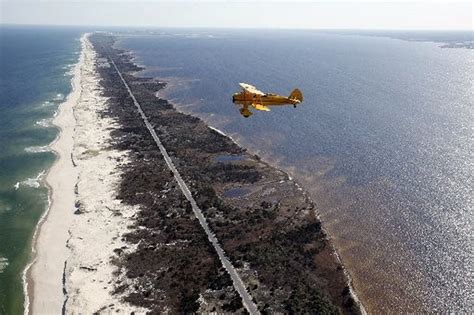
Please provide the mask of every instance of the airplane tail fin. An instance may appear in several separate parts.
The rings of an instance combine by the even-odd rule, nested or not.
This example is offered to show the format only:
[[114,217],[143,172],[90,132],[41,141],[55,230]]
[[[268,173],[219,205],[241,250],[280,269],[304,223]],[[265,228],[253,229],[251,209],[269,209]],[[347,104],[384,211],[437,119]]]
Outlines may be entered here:
[[302,92],[298,89],[294,89],[289,96],[289,99],[297,100],[301,102],[303,101],[303,97]]

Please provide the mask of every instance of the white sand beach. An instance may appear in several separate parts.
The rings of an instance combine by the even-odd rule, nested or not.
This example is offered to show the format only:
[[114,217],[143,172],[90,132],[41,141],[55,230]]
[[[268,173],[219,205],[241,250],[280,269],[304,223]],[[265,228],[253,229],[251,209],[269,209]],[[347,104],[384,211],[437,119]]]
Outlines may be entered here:
[[38,227],[33,246],[34,259],[27,273],[26,289],[28,293],[25,313],[40,314],[58,314],[65,310],[68,313],[92,313],[100,311],[107,313],[140,312],[145,310],[133,308],[119,300],[118,295],[112,295],[113,280],[121,274],[111,262],[116,248],[127,250],[121,238],[133,220],[137,208],[123,205],[115,197],[115,191],[120,179],[119,165],[127,163],[126,153],[113,150],[109,147],[110,133],[117,125],[111,118],[103,118],[99,115],[105,108],[107,100],[102,96],[95,61],[95,53],[85,34],[81,39],[82,49],[79,61],[75,67],[72,82],[73,90],[64,103],[60,105],[59,111],[53,122],[61,131],[56,140],[51,144],[51,148],[57,155],[56,161],[46,176],[46,182],[50,189],[50,207]]

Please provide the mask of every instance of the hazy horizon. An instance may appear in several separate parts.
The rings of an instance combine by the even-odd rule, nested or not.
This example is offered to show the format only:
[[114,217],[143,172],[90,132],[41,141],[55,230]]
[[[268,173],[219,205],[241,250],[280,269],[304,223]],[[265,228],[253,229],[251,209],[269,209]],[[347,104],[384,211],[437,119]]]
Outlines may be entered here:
[[398,32],[474,32],[473,30],[469,29],[390,29],[375,28],[373,29],[349,28],[295,28],[287,27],[289,28],[267,27],[231,27],[209,26],[156,26],[152,25],[148,26],[126,25],[84,25],[62,24],[50,24],[6,23],[0,22],[0,26],[25,27],[45,27],[58,28],[62,27],[71,28],[94,28],[117,29],[123,28],[140,30],[153,29],[160,29],[167,30],[165,29],[176,30],[182,29],[213,30],[263,30],[302,31],[354,31],[381,32],[385,31],[389,32],[393,31]]
[[173,1],[153,0],[133,2],[129,0],[116,1],[112,0],[89,1],[47,0],[0,0],[0,24],[65,26],[175,28],[218,28],[263,29],[384,30],[472,30],[473,4],[468,1],[450,2],[446,0],[425,1],[407,1],[401,0],[388,2],[362,1],[299,1],[295,2],[262,0],[258,1],[211,1],[189,0]]

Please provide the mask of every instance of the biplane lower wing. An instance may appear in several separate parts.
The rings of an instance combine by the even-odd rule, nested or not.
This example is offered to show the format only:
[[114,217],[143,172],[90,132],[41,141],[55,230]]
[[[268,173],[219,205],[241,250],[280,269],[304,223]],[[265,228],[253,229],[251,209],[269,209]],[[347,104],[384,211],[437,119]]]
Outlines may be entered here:
[[266,106],[260,104],[256,104],[254,103],[250,105],[253,105],[251,106],[258,110],[263,111],[270,111],[270,109]]

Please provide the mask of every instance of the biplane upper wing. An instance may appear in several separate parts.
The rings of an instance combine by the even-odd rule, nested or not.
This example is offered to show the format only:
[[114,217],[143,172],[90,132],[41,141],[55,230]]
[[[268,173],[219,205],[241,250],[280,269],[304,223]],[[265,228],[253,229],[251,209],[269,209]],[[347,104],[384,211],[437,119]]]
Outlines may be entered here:
[[270,109],[266,106],[259,104],[254,103],[250,104],[253,105],[251,106],[258,110],[265,111],[270,111]]
[[250,93],[262,96],[266,94],[264,93],[256,88],[256,87],[249,84],[243,83],[239,83],[240,86],[246,91]]

